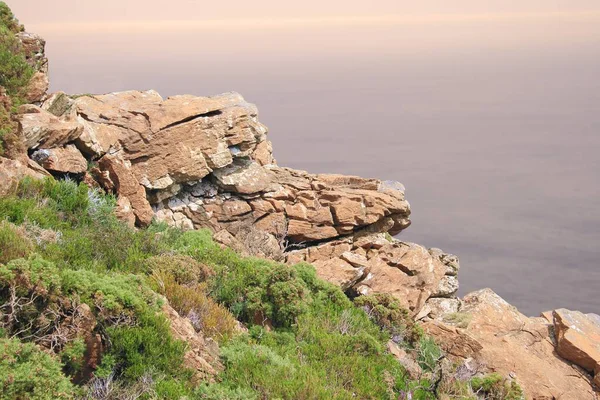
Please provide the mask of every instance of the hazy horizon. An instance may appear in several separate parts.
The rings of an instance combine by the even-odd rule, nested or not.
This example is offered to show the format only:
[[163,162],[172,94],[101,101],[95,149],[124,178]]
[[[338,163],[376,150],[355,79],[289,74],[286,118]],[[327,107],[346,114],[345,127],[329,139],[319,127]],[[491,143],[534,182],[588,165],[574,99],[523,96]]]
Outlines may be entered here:
[[413,211],[413,224],[399,238],[454,253],[461,257],[461,294],[488,286],[526,314],[562,307],[600,313],[600,274],[597,245],[600,240],[600,211],[596,206],[600,193],[600,79],[600,4],[596,1],[488,1],[426,1],[417,3],[381,0],[376,5],[355,1],[306,2],[296,4],[268,1],[203,4],[197,1],[174,0],[167,4],[155,0],[103,1],[101,6],[74,0],[20,0],[7,2],[27,29],[46,38],[52,90],[73,93],[101,93],[131,89],[155,89],[165,97],[177,94],[211,95],[233,90],[259,106],[261,121],[268,126],[278,164],[315,172],[345,173],[404,182]]

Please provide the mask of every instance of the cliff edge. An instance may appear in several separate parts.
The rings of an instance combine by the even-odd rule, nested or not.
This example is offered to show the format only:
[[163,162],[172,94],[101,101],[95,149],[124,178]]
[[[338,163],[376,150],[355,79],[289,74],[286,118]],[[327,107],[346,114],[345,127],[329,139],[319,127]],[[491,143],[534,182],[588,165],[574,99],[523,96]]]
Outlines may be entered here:
[[309,173],[276,165],[267,128],[259,122],[257,108],[235,92],[210,97],[176,96],[164,99],[155,91],[130,91],[97,95],[69,95],[63,92],[48,94],[47,62],[43,39],[24,32],[17,35],[35,70],[27,94],[28,104],[21,105],[16,112],[17,134],[24,150],[14,157],[0,157],[0,193],[7,193],[23,176],[69,178],[116,195],[118,217],[132,226],[145,227],[155,220],[186,230],[209,228],[217,241],[242,253],[294,264],[302,261],[312,264],[320,277],[340,287],[351,297],[377,293],[392,294],[439,344],[451,360],[464,366],[462,372],[473,376],[482,372],[497,372],[519,383],[529,399],[597,399],[600,382],[600,316],[561,309],[529,319],[488,289],[472,293],[461,299],[457,298],[459,265],[458,256],[392,238],[410,225],[410,208],[401,183],[351,176]]

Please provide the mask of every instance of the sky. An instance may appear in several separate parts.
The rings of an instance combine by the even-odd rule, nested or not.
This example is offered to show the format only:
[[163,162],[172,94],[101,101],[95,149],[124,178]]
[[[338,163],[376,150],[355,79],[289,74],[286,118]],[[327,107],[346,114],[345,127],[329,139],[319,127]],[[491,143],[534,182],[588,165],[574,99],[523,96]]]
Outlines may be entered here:
[[600,2],[596,0],[554,1],[550,0],[324,1],[263,1],[119,0],[8,0],[8,4],[28,29],[46,38],[52,89],[75,93],[101,93],[132,89],[155,89],[165,97],[178,94],[210,95],[235,90],[260,108],[260,120],[268,126],[278,164],[317,173],[341,173],[401,181],[406,186],[414,223],[399,238],[457,254],[461,260],[461,294],[489,286],[529,316],[559,306],[600,314],[598,251],[600,240],[600,177],[600,78]]
[[211,2],[196,0],[105,0],[101,1],[57,0],[50,1],[36,0],[14,0],[8,2],[18,16],[30,25],[53,24],[104,23],[108,24],[120,21],[134,21],[143,22],[149,25],[156,21],[203,21],[212,20],[229,21],[250,20],[261,21],[266,24],[270,21],[299,19],[310,20],[320,20],[327,24],[328,19],[345,17],[350,20],[358,18],[387,18],[395,16],[418,19],[438,17],[443,15],[457,17],[477,16],[500,17],[508,15],[540,14],[545,15],[555,13],[564,14],[600,12],[600,4],[594,0],[529,0],[525,1],[505,0],[457,0],[450,2],[446,0],[405,1],[393,0],[380,0],[371,2],[352,0],[330,0],[326,1],[308,0],[297,2],[270,0]]

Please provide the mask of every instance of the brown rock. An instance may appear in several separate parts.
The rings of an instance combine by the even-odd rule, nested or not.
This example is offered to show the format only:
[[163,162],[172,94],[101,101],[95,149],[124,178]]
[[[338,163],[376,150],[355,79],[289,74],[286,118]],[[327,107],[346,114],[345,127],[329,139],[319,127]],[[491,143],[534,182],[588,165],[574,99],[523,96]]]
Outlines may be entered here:
[[126,223],[128,226],[133,227],[135,226],[136,218],[131,205],[129,198],[121,196],[117,199],[117,203],[114,212],[118,219]]
[[31,103],[35,103],[39,102],[43,100],[48,90],[49,86],[49,82],[48,75],[44,73],[40,72],[36,72],[31,79],[26,90],[25,97],[26,100]]
[[272,181],[272,176],[269,171],[263,168],[258,164],[254,162],[240,161],[213,172],[220,186],[227,190],[244,194],[250,194],[263,191],[269,187]]
[[293,220],[289,220],[287,234],[294,242],[317,241],[337,237],[338,233],[334,227],[330,226],[317,226],[307,221],[291,219]]
[[421,368],[414,358],[407,353],[404,349],[399,346],[394,342],[390,340],[387,344],[387,349],[398,361],[405,369],[409,376],[413,379],[419,379],[423,376],[423,372]]
[[319,277],[329,282],[339,286],[342,290],[346,290],[356,284],[361,279],[364,277],[364,272],[360,269],[354,268],[348,263],[338,258],[334,258],[326,261],[318,261],[313,264]]
[[59,147],[68,143],[76,139],[81,134],[82,130],[81,125],[74,121],[69,121],[61,120],[50,113],[34,105],[24,105],[19,108],[19,114],[17,118],[19,125],[19,133],[28,149],[47,148]]
[[[4,196],[8,194],[16,188],[20,180],[26,177],[28,177],[40,179],[49,175],[47,172],[44,173],[42,168],[38,166],[39,170],[33,169],[28,165],[18,160],[13,160],[2,157],[0,157],[0,196]],[[32,162],[30,163],[34,164],[36,163]]]
[[356,287],[356,291],[361,294],[382,293],[390,293],[400,301],[403,306],[410,310],[416,315],[424,305],[426,300],[438,294],[440,283],[444,277],[445,268],[438,259],[433,258],[425,248],[416,244],[399,242],[392,243],[388,244],[373,252],[369,259],[371,268],[369,276],[360,285]]
[[137,223],[142,226],[146,226],[150,224],[154,215],[149,203],[146,199],[145,190],[138,182],[124,161],[114,156],[106,155],[99,160],[99,166],[108,172],[110,180],[116,192],[119,196],[128,198],[136,218]]
[[468,332],[450,325],[446,325],[438,321],[431,321],[423,324],[422,326],[425,332],[435,338],[437,343],[445,353],[462,358],[467,358],[476,356],[483,348],[479,342],[468,334]]
[[[266,143],[266,128],[256,121],[256,108],[245,102],[239,94],[229,93],[213,97],[177,96],[164,100],[154,91],[140,92],[130,91],[98,96],[82,96],[75,100],[74,111],[85,128],[77,144],[89,154],[99,156],[112,149],[123,152],[120,157],[131,162],[132,171],[140,182],[149,189],[164,189],[174,183],[182,183],[199,180],[215,170],[230,165],[235,157],[251,156],[259,143]],[[263,144],[258,153],[262,161],[267,161],[270,144]],[[248,187],[257,183],[239,182],[243,190],[255,190]],[[262,172],[252,168],[250,175]],[[244,179],[253,179],[253,176],[244,175]]]
[[32,155],[32,159],[48,170],[61,173],[83,174],[87,169],[87,161],[74,145],[68,145],[64,147],[48,149],[43,149],[35,151]]
[[348,251],[343,253],[340,256],[341,259],[347,262],[356,268],[363,268],[368,269],[369,267],[369,263],[366,257],[362,255]]
[[600,374],[600,325],[581,312],[564,309],[558,309],[553,312],[555,333],[556,332],[557,345],[556,349],[558,354],[562,357],[593,373]]

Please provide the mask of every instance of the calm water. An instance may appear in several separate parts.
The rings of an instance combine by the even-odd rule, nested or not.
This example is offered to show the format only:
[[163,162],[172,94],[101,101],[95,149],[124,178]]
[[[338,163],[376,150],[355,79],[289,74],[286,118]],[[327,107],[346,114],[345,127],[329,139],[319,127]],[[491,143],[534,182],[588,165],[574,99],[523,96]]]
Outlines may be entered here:
[[74,93],[156,88],[163,96],[187,93],[205,96],[235,89],[260,107],[262,122],[269,126],[278,164],[315,172],[343,173],[403,181],[413,210],[413,224],[400,239],[442,248],[461,257],[461,294],[488,286],[524,312],[533,315],[546,309],[565,307],[600,313],[600,207],[600,18],[596,17],[537,18],[461,21],[392,21],[259,27],[251,26],[113,26],[108,28],[38,25],[28,27],[47,37],[53,89]]

